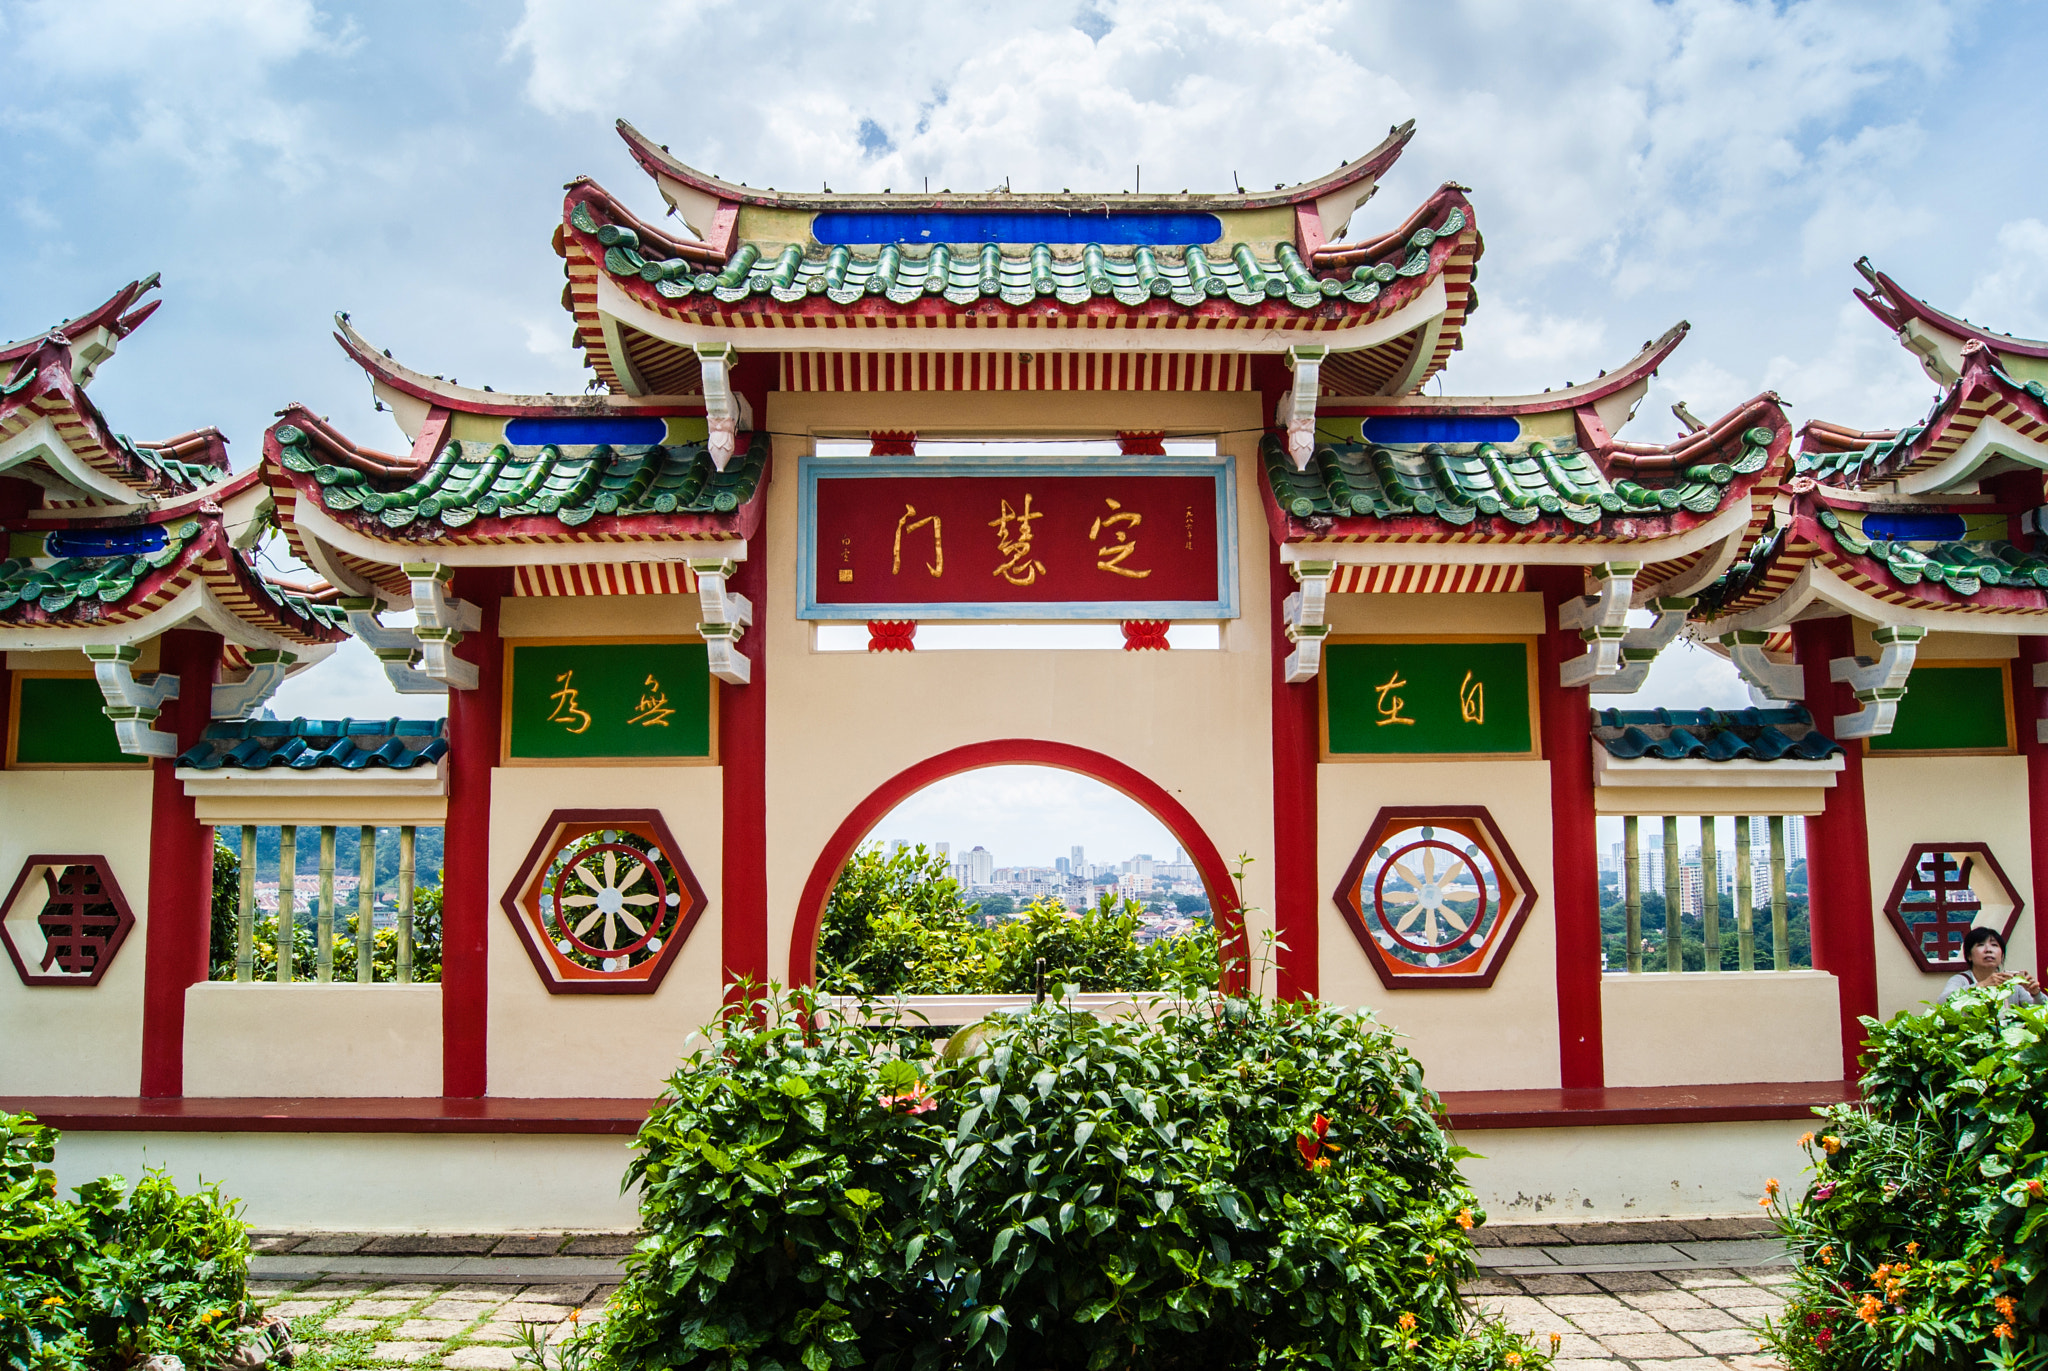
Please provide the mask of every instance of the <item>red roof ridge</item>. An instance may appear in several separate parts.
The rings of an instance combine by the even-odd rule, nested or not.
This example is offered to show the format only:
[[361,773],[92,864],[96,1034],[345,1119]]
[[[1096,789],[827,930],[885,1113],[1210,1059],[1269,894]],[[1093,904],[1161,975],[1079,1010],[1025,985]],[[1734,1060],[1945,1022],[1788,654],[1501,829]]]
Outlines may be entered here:
[[[1464,413],[1539,413],[1570,409],[1596,401],[1627,387],[1656,371],[1688,334],[1690,322],[1682,320],[1656,339],[1646,342],[1630,360],[1590,382],[1535,394],[1503,396],[1400,396],[1380,400],[1341,402],[1323,407],[1327,413],[1381,414],[1454,411]],[[1645,447],[1646,452],[1664,449]]]
[[1145,194],[1090,192],[1084,194],[1031,192],[792,193],[735,184],[687,165],[622,118],[615,124],[633,157],[650,176],[666,177],[721,200],[768,207],[804,209],[890,207],[1052,208],[1080,199],[1094,200],[1113,194],[1119,207],[1139,211],[1198,208],[1209,210],[1256,209],[1310,203],[1368,178],[1376,179],[1395,163],[1416,132],[1413,118],[1391,128],[1385,138],[1370,151],[1322,177],[1269,192]]
[[1896,333],[1902,331],[1908,322],[1916,319],[1936,330],[1958,339],[1978,341],[1995,350],[2029,357],[2048,358],[2048,341],[2026,339],[1985,329],[1935,308],[1922,299],[1908,293],[1891,277],[1873,267],[1867,256],[1859,259],[1854,265],[1873,289],[1868,291],[1858,288],[1854,293],[1870,311]]
[[14,362],[33,353],[54,337],[65,339],[104,326],[118,339],[127,337],[161,305],[161,299],[152,300],[138,308],[130,309],[137,299],[160,283],[160,274],[152,273],[122,287],[97,307],[29,338],[0,346],[0,362]]

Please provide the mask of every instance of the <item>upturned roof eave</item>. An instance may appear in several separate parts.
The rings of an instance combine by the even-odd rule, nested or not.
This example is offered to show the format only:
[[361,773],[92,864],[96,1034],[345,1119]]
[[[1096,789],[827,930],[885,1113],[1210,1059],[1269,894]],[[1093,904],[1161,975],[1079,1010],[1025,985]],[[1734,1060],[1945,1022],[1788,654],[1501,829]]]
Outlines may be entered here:
[[1681,321],[1616,369],[1593,381],[1536,394],[1489,396],[1330,397],[1318,405],[1318,413],[1342,417],[1425,413],[1434,414],[1515,415],[1553,413],[1571,410],[1611,396],[1653,375],[1688,334],[1690,323]]
[[430,405],[453,412],[501,417],[576,417],[623,412],[656,416],[703,413],[702,401],[641,397],[607,393],[564,395],[502,393],[465,387],[409,368],[377,349],[354,328],[345,314],[336,315],[334,339],[373,380]]
[[156,311],[163,301],[155,300],[132,312],[128,309],[139,297],[158,284],[160,275],[152,273],[122,287],[93,309],[21,341],[0,344],[0,363],[16,361],[32,353],[50,339],[52,334],[75,335],[105,326],[119,338],[124,338]]
[[1856,290],[1855,294],[1868,310],[1896,333],[1902,331],[1909,321],[1918,321],[1961,342],[1975,340],[1996,351],[2034,358],[2048,358],[2048,341],[2026,339],[1985,329],[1935,308],[1923,299],[1907,292],[1890,276],[1874,268],[1867,257],[1857,260],[1856,268],[1874,288],[1870,291]]
[[732,183],[685,164],[623,118],[615,124],[635,161],[651,176],[666,177],[719,200],[762,207],[812,211],[874,209],[1059,209],[1081,204],[1113,203],[1120,211],[1153,212],[1196,209],[1213,211],[1249,210],[1309,204],[1369,178],[1376,179],[1396,162],[1415,132],[1413,119],[1394,127],[1376,147],[1325,176],[1270,192],[1149,194],[1048,192],[910,193],[815,193],[783,192]]

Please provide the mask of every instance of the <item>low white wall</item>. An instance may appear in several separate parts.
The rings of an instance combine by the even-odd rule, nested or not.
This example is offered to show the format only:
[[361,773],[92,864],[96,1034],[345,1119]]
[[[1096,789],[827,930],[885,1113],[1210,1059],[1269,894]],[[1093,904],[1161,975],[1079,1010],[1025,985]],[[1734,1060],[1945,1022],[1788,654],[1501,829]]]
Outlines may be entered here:
[[1456,1141],[1482,1155],[1460,1167],[1494,1223],[1548,1220],[1755,1215],[1766,1179],[1776,1177],[1797,1192],[1806,1162],[1796,1139],[1812,1127],[1812,1121],[1777,1121],[1459,1131]]
[[1602,1021],[1606,1082],[1610,1086],[1697,1085],[1779,1081],[1796,1082],[1835,1080],[1841,1077],[1838,983],[1832,974],[1814,971],[1608,974],[1602,977]]
[[297,1096],[301,1097],[434,1096],[441,1092],[442,1058],[441,992],[439,985],[277,984],[206,982],[186,990],[185,1093],[194,1096]]
[[212,1180],[247,1203],[246,1219],[259,1228],[364,1232],[610,1231],[632,1229],[637,1223],[635,1202],[619,1192],[632,1139],[621,1136],[567,1135],[498,1136],[401,1134],[166,1133],[69,1132],[60,1141],[55,1166],[63,1189],[110,1172],[135,1180],[148,1165],[165,1168],[184,1188]]

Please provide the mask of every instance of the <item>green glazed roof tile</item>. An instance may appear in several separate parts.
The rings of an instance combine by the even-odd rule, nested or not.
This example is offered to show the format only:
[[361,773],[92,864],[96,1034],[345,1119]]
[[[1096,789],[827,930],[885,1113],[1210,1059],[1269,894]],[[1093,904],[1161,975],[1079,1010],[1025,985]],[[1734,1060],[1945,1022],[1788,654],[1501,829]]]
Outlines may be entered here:
[[1382,262],[1358,266],[1344,275],[1317,278],[1292,244],[1281,243],[1271,257],[1259,258],[1243,243],[1232,249],[1084,246],[1078,254],[1042,243],[1004,248],[994,244],[933,245],[929,248],[887,244],[867,258],[842,245],[806,252],[792,243],[769,258],[755,242],[740,243],[724,268],[715,274],[684,258],[653,260],[642,254],[639,232],[625,225],[601,224],[585,200],[572,209],[569,223],[603,247],[603,268],[614,277],[644,279],[665,299],[680,300],[703,294],[725,304],[762,294],[785,304],[820,295],[842,306],[873,295],[903,306],[929,294],[962,306],[990,297],[1018,307],[1046,297],[1070,305],[1108,296],[1129,307],[1162,297],[1189,308],[1216,297],[1249,307],[1274,299],[1304,310],[1338,297],[1360,305],[1375,300],[1388,283],[1427,271],[1431,244],[1466,229],[1465,212],[1453,207],[1438,226],[1419,228]]
[[[202,534],[202,524],[195,519],[161,526],[164,543],[153,551],[117,555],[44,558],[10,558],[0,562],[0,620],[18,618],[35,609],[47,615],[72,614],[89,619],[94,606],[120,604],[151,574],[176,562]],[[341,609],[288,592],[263,578],[244,560],[249,580],[273,603],[330,629],[346,630],[346,621]]]
[[314,478],[323,506],[334,511],[353,511],[394,531],[430,521],[448,529],[464,527],[479,518],[550,517],[571,528],[599,516],[721,515],[733,513],[755,496],[768,443],[759,435],[720,472],[704,444],[532,446],[450,441],[416,480],[389,489],[353,468],[317,462],[307,433],[288,423],[276,430],[283,467]]

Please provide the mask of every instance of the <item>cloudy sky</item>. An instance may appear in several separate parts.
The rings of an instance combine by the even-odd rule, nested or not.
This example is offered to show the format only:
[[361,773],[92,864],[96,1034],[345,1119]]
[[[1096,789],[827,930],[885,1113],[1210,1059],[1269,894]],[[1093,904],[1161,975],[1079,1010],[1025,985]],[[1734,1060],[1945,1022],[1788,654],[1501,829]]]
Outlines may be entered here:
[[[300,399],[367,442],[394,434],[327,333],[335,309],[413,366],[506,390],[576,390],[584,385],[548,242],[565,180],[589,173],[651,215],[663,208],[610,127],[626,116],[697,166],[758,185],[1055,189],[1115,190],[1129,185],[1216,190],[1302,180],[1327,172],[1412,116],[1419,135],[1352,229],[1366,235],[1394,224],[1442,180],[1470,186],[1486,242],[1478,311],[1443,382],[1453,394],[1540,390],[1613,365],[1678,318],[1694,326],[1629,435],[1668,438],[1674,398],[1709,417],[1768,387],[1792,401],[1794,417],[1891,427],[1923,412],[1932,387],[1850,296],[1853,260],[1866,253],[1917,292],[2010,332],[2048,335],[2048,195],[2028,114],[2047,22],[2032,8],[1914,0],[1872,4],[1625,0],[1181,3],[700,3],[695,0],[451,0],[317,5],[309,0],[6,0],[0,38],[13,55],[0,103],[8,271],[0,274],[0,335],[22,337],[92,305],[138,274],[162,271],[166,305],[93,385],[115,426],[145,439],[217,424],[246,465],[275,409]],[[397,709],[362,660],[348,657],[294,686],[282,709],[377,714]],[[1709,702],[1726,684],[1659,670],[1683,699]]]

